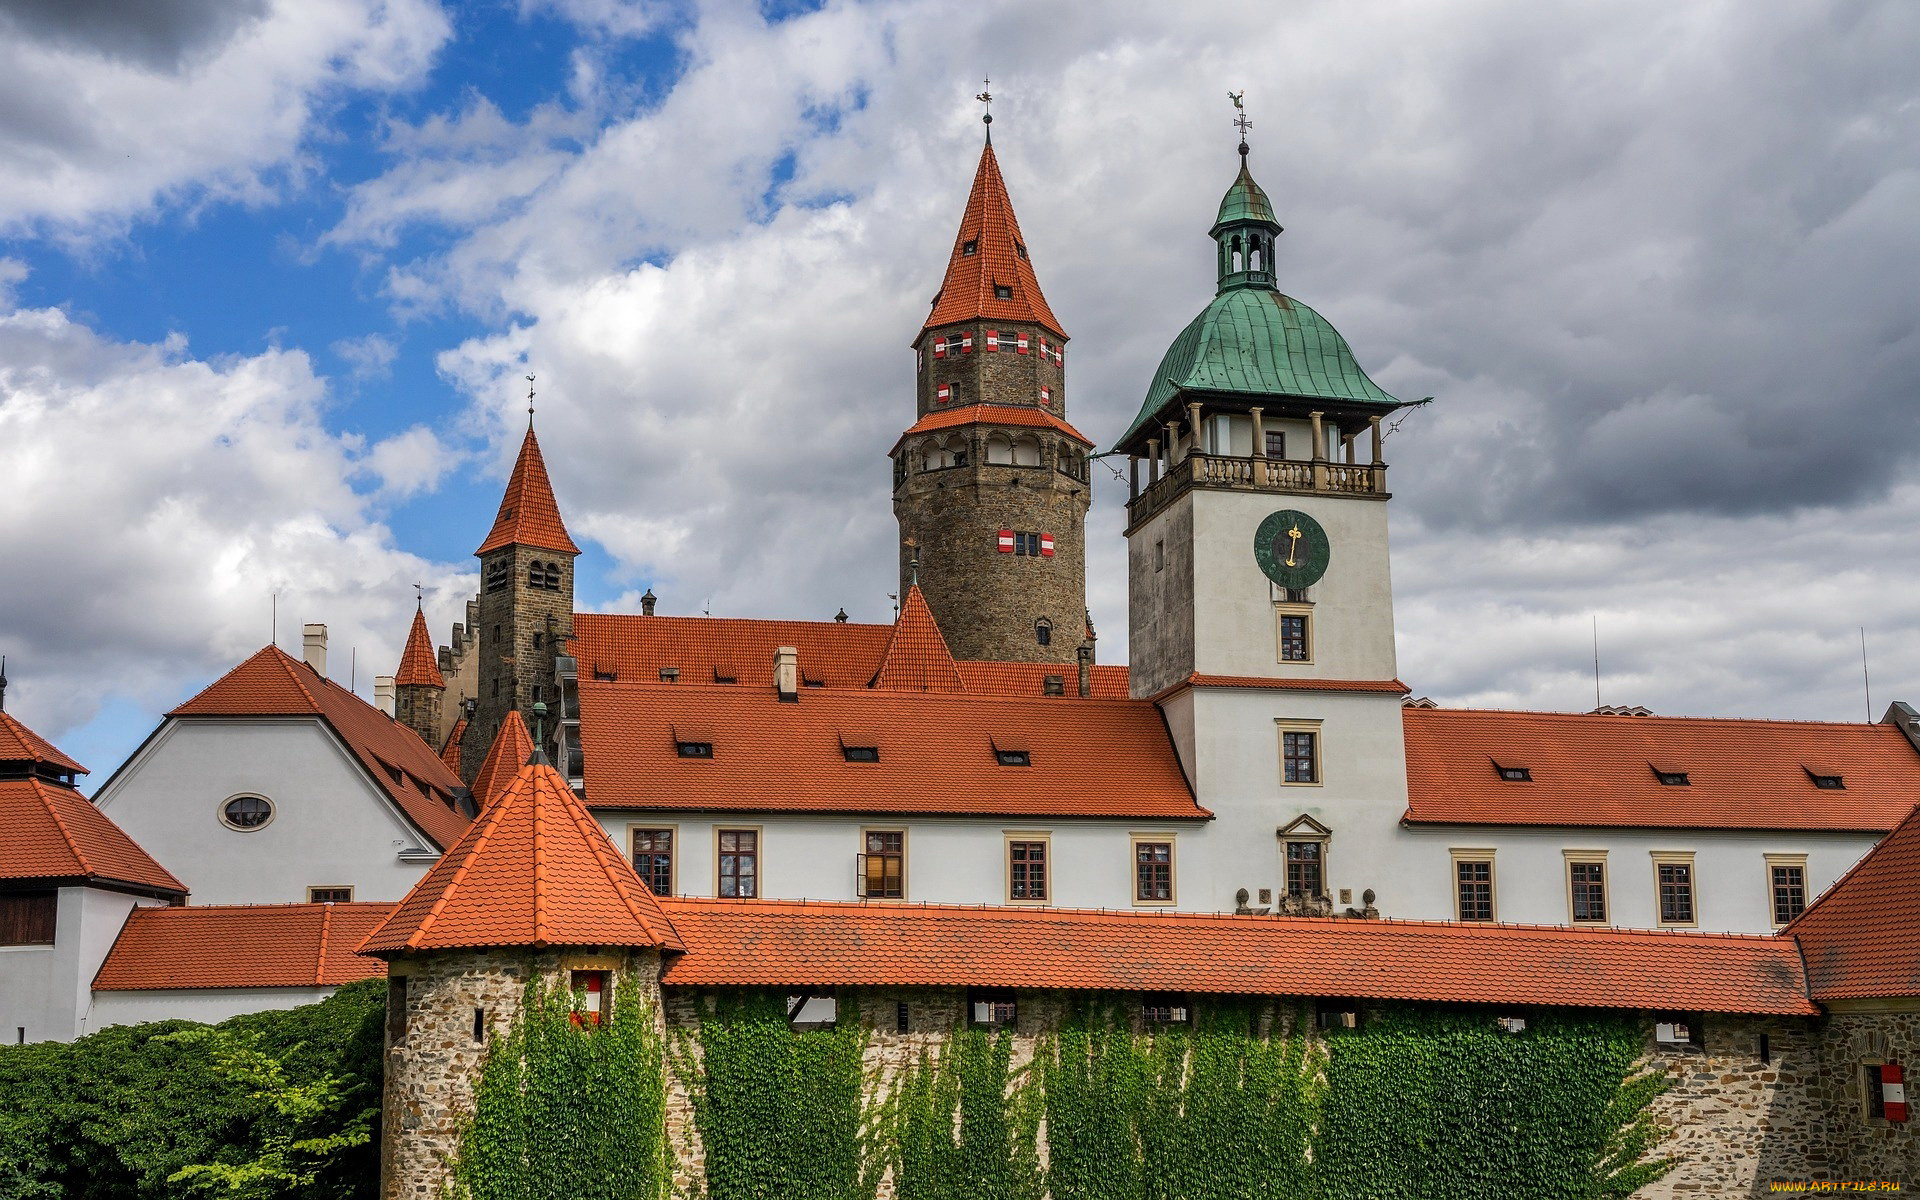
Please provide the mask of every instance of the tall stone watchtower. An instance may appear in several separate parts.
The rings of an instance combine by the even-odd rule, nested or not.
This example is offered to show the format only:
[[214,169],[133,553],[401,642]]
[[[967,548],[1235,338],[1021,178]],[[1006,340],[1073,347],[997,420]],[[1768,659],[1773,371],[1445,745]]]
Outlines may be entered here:
[[989,137],[933,309],[916,340],[916,420],[892,449],[895,512],[900,526],[900,595],[917,582],[956,658],[1072,664],[1086,639],[1084,519],[1090,502],[1088,440],[1065,420],[1065,334],[1043,296]]
[[397,720],[413,729],[434,751],[439,752],[443,715],[445,681],[438,667],[422,609],[418,606],[394,679]]
[[580,552],[564,526],[534,431],[530,423],[491,531],[475,553],[481,561],[476,709],[462,738],[463,773],[478,767],[508,711],[519,711],[532,727],[532,705],[554,700],[556,654],[570,634],[574,600],[574,562]]

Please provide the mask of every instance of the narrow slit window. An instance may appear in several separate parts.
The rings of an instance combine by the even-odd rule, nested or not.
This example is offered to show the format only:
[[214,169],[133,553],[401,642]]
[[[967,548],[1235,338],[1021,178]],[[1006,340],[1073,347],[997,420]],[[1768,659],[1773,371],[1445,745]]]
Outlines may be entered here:
[[682,741],[676,743],[677,755],[682,758],[709,759],[714,758],[713,744],[709,742],[699,741]]

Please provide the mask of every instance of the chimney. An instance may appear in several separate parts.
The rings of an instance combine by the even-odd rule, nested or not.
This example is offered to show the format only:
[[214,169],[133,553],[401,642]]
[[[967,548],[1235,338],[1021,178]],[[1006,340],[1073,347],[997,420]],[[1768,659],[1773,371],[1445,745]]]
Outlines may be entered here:
[[312,670],[322,678],[327,678],[327,628],[325,624],[310,623],[303,626],[303,659]]
[[394,677],[389,675],[375,677],[375,707],[391,718],[395,715],[395,690]]
[[641,598],[642,616],[654,616],[657,598],[649,587]]
[[1077,649],[1078,671],[1078,691],[1081,698],[1090,698],[1092,689],[1092,670],[1094,655],[1094,650],[1091,644],[1083,644]]
[[790,646],[782,646],[776,649],[774,657],[774,679],[779,701],[795,702],[798,698],[799,676],[797,658],[797,648]]

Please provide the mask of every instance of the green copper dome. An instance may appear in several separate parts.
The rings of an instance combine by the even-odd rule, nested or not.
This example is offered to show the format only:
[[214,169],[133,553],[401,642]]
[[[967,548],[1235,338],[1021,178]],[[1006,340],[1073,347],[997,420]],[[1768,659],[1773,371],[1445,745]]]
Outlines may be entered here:
[[1270,288],[1242,287],[1222,292],[1176,338],[1155,370],[1142,408],[1115,448],[1127,447],[1183,392],[1242,398],[1251,402],[1286,398],[1327,402],[1336,408],[1390,411],[1401,403],[1376,385],[1358,365],[1347,342],[1321,315],[1305,305]]
[[1208,236],[1216,236],[1223,227],[1239,222],[1252,222],[1273,226],[1277,233],[1280,228],[1272,206],[1264,192],[1253,178],[1243,156],[1239,174],[1222,199],[1214,226]]

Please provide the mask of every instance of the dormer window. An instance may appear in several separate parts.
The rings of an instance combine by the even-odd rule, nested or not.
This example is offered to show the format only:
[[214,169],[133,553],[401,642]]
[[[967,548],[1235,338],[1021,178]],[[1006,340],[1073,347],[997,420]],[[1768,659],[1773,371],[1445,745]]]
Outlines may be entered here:
[[1012,299],[1012,289],[1010,285],[1002,285],[996,284],[994,288],[995,299],[1008,300]]
[[737,685],[737,674],[733,668],[715,666],[713,673],[713,683],[718,684]]
[[680,676],[680,669],[676,667],[661,667],[658,672],[658,679],[662,682],[673,683],[677,682]]
[[1658,781],[1662,786],[1690,786],[1690,779],[1688,773],[1677,771],[1665,771],[1656,769],[1655,774]]
[[1496,760],[1492,763],[1497,774],[1502,780],[1513,782],[1528,782],[1532,779],[1529,767],[1515,763],[1504,763]]
[[998,764],[1003,766],[1022,767],[1027,767],[1031,765],[1030,755],[1029,751],[1024,750],[1002,749],[996,748],[994,752]]
[[962,253],[963,257],[970,257],[976,254],[978,250],[978,243],[977,239],[964,241],[962,248]]
[[1804,769],[1816,788],[1827,790],[1844,790],[1846,786],[1843,773],[1830,767],[1802,764]]
[[843,755],[846,762],[853,763],[876,763],[880,760],[879,749],[875,746],[843,746]]
[[1027,249],[1023,243],[1016,241],[1015,248],[1018,258],[1025,260],[1029,257]]
[[1063,675],[1046,675],[1043,679],[1043,694],[1049,696],[1061,696],[1065,694],[1065,681]]
[[679,741],[675,743],[678,756],[682,758],[701,759],[713,759],[713,743],[705,741]]

